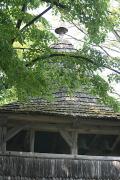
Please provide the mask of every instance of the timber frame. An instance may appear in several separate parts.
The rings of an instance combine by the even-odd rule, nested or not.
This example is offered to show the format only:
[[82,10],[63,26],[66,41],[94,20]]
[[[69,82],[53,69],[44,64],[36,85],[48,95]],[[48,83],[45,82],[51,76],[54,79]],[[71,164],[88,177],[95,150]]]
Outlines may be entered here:
[[[70,149],[71,154],[76,155],[78,154],[78,144],[77,142],[79,133],[80,134],[95,134],[95,136],[90,143],[88,147],[87,146],[86,142],[84,142],[84,147],[89,148],[93,146],[92,145],[97,139],[100,135],[116,135],[116,139],[115,140],[110,147],[109,144],[105,142],[106,147],[112,152],[119,142],[120,140],[120,120],[105,118],[107,119],[102,119],[98,118],[98,119],[93,118],[89,118],[89,120],[83,118],[69,117],[65,116],[67,117],[58,116],[60,117],[37,114],[28,114],[10,113],[2,114],[1,112],[0,117],[0,151],[5,153],[6,149],[6,144],[8,140],[9,140],[22,130],[28,130],[30,133],[30,152],[34,152],[35,132],[36,131],[38,131],[59,132],[62,137],[64,140],[68,145]],[[82,145],[82,140],[81,143]]]

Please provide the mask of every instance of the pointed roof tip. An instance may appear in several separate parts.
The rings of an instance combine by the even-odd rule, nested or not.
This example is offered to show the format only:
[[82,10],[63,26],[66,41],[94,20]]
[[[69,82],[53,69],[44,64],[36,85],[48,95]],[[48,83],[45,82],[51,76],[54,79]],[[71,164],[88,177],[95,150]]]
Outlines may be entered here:
[[73,43],[71,43],[67,40],[62,37],[68,32],[68,29],[66,27],[62,26],[59,27],[55,29],[55,33],[59,35],[60,38],[57,43],[56,43],[51,46],[51,50],[52,49],[57,52],[76,52],[76,50],[72,44]]

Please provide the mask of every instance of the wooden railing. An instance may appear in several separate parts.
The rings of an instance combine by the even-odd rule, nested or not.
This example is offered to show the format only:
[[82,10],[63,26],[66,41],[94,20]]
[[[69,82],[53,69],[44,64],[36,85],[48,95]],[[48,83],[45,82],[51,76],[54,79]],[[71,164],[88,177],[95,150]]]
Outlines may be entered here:
[[4,154],[0,153],[0,179],[3,180],[44,180],[48,179],[63,180],[75,179],[84,180],[119,180],[120,178],[120,157],[114,157],[94,156],[68,155],[62,154],[64,155],[52,154],[46,154],[28,153],[8,152]]

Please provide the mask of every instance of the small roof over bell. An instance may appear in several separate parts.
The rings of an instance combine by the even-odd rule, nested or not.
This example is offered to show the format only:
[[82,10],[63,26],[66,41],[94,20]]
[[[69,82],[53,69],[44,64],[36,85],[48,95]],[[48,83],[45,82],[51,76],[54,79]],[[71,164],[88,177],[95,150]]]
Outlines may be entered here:
[[66,27],[62,26],[59,27],[55,29],[55,33],[59,35],[59,39],[58,43],[52,45],[51,48],[52,49],[57,52],[76,52],[76,50],[72,44],[72,43],[65,39],[64,36],[68,31],[68,29]]
[[55,33],[61,35],[62,34],[66,34],[68,31],[68,29],[64,27],[60,27],[55,29]]

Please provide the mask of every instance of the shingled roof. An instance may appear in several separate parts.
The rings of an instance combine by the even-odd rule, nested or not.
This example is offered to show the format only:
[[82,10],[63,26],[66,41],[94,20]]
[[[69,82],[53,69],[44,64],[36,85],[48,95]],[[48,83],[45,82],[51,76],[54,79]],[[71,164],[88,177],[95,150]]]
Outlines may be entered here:
[[11,112],[26,113],[30,112],[46,114],[51,115],[58,115],[71,116],[78,117],[76,116],[83,117],[99,117],[103,118],[106,117],[110,117],[119,118],[119,116],[113,112],[112,108],[106,106],[98,101],[98,98],[82,92],[75,92],[73,96],[69,96],[65,91],[61,91],[53,94],[55,100],[51,101],[44,100],[40,98],[31,99],[29,102],[23,103],[18,102],[5,105],[1,107],[0,108],[0,112]]

